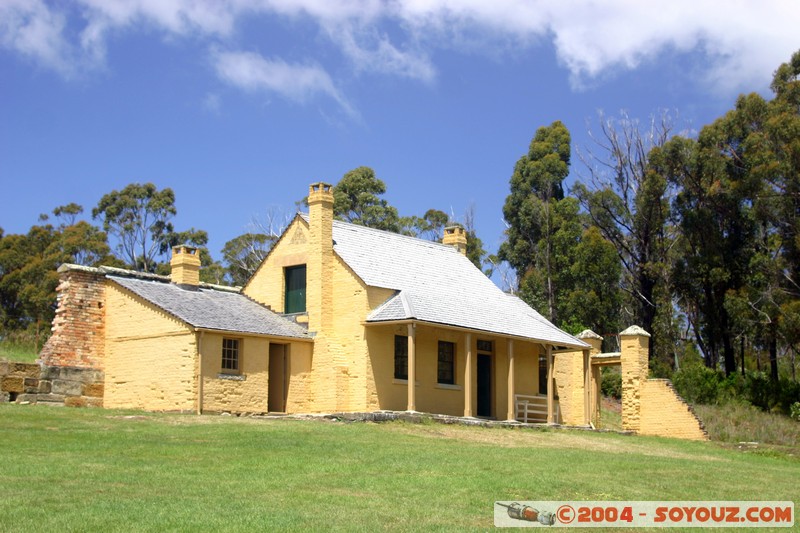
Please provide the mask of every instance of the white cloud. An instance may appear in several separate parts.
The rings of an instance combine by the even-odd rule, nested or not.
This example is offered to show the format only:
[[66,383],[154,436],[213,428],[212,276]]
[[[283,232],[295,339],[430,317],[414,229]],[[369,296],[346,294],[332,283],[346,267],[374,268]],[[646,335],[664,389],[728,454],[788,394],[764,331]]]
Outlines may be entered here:
[[417,29],[417,33],[453,40],[468,38],[495,40],[496,44],[511,40],[514,46],[528,47],[544,39],[552,40],[559,59],[569,72],[574,87],[608,76],[609,72],[634,69],[655,59],[665,52],[694,53],[696,68],[690,75],[697,74],[715,91],[731,92],[754,87],[767,87],[774,69],[800,47],[800,12],[796,0],[721,0],[717,1],[673,0],[656,4],[637,0],[616,0],[600,2],[565,2],[561,0],[487,2],[480,0],[410,0],[396,3],[396,16]]
[[36,61],[43,66],[54,70],[66,76],[70,76],[74,69],[71,49],[63,35],[66,24],[66,17],[62,14],[53,12],[40,0],[6,0],[0,4],[0,45]]
[[[341,52],[356,73],[377,73],[430,82],[436,78],[435,51],[444,49],[495,56],[512,50],[516,54],[531,52],[543,41],[552,41],[558,57],[576,88],[652,62],[665,53],[686,54],[693,62],[693,70],[685,74],[688,83],[696,79],[710,85],[715,92],[766,87],[775,68],[797,49],[800,11],[795,0],[673,0],[656,4],[639,0],[565,2],[561,0],[509,0],[491,3],[484,0],[76,0],[71,4],[48,4],[40,0],[0,0],[0,44],[63,74],[104,63],[106,43],[116,31],[155,30],[164,35],[198,39],[201,50],[238,47],[237,23],[252,16],[279,17],[316,23],[320,39]],[[308,80],[294,85],[306,99],[310,87],[340,100],[341,96],[322,67],[303,67]],[[274,73],[290,65],[280,59],[265,60]]]
[[280,59],[267,59],[256,53],[250,52],[226,52],[214,51],[213,56],[214,66],[219,77],[230,84],[249,92],[270,92],[298,102],[303,102],[320,93],[332,98],[349,114],[354,114],[354,110],[342,96],[325,70],[316,65],[307,65],[289,64]]
[[420,50],[412,50],[402,51],[393,44],[386,35],[374,30],[367,30],[355,28],[348,24],[342,24],[328,29],[331,39],[336,42],[358,71],[375,72],[400,76],[427,82],[433,81],[436,74],[435,68],[425,53]]

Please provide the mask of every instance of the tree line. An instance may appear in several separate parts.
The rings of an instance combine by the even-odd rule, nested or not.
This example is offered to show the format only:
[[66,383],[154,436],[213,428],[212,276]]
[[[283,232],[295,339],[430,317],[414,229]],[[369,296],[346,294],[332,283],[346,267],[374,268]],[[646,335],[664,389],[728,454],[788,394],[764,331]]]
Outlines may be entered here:
[[776,70],[771,87],[774,96],[768,100],[755,93],[739,96],[733,109],[702,129],[696,137],[673,134],[670,118],[664,114],[644,126],[624,115],[618,119],[601,119],[600,132],[581,156],[585,170],[568,194],[563,188],[571,160],[569,133],[560,121],[537,130],[528,152],[516,163],[504,209],[508,237],[497,254],[517,271],[520,295],[557,325],[572,331],[585,326],[601,333],[616,332],[624,324],[636,323],[651,333],[651,371],[667,377],[698,349],[707,368],[720,369],[728,376],[749,370],[764,371],[772,382],[779,381],[782,359],[786,372],[796,384],[796,356],[800,338],[800,63],[800,51]]
[[[613,350],[613,333],[634,322],[651,333],[651,370],[666,377],[692,357],[727,374],[763,369],[773,381],[779,380],[781,360],[795,382],[795,357],[800,339],[800,51],[774,72],[771,100],[757,94],[741,95],[732,109],[692,137],[674,134],[671,118],[664,113],[644,125],[626,116],[601,118],[599,131],[592,135],[593,143],[578,153],[582,169],[570,190],[564,182],[573,172],[571,136],[561,121],[537,129],[527,152],[515,164],[503,210],[507,227],[504,241],[495,255],[488,255],[474,229],[474,209],[471,205],[460,218],[433,207],[420,215],[401,215],[385,198],[386,186],[369,167],[359,167],[346,173],[336,185],[334,211],[339,220],[441,242],[445,225],[458,223],[467,230],[469,259],[488,274],[503,278],[503,283],[555,324],[574,333],[587,327],[608,337],[606,349]],[[91,266],[102,264],[166,274],[171,246],[185,242],[201,248],[203,282],[244,285],[274,243],[288,219],[238,236],[224,244],[221,263],[213,260],[207,249],[208,233],[194,228],[178,232],[171,223],[176,214],[174,191],[135,183],[104,195],[90,213],[94,224],[80,218],[84,209],[74,203],[58,207],[23,235],[0,235],[0,335],[23,333],[43,342],[54,314],[57,265],[68,262]]]
[[[91,218],[97,225],[83,219],[84,207],[74,203],[56,207],[51,213],[40,215],[39,220],[27,233],[6,235],[0,227],[0,339],[8,338],[41,346],[48,336],[56,305],[57,269],[64,262],[86,266],[110,266],[165,275],[170,273],[169,260],[172,247],[178,244],[190,244],[199,248],[201,260],[201,281],[217,284],[244,285],[269,251],[289,220],[276,220],[271,212],[268,226],[261,225],[226,242],[222,250],[222,261],[214,261],[207,248],[208,236],[206,231],[193,228],[181,231],[174,227],[173,220],[177,213],[174,191],[169,188],[159,189],[152,183],[132,183],[121,189],[105,193],[91,212]],[[442,210],[430,209],[420,216],[403,216],[381,196],[386,192],[386,185],[369,167],[359,167],[345,174],[335,188],[335,215],[340,220],[428,239],[441,241],[444,227],[451,223],[451,217]],[[478,265],[485,252],[472,224],[472,211],[468,210],[462,224],[467,229],[469,257]]]

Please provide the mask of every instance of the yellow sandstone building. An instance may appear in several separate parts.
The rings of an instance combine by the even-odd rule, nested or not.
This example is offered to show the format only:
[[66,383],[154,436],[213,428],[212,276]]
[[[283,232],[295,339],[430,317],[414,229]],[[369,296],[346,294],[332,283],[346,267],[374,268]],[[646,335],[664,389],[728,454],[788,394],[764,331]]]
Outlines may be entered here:
[[58,308],[51,338],[39,357],[43,372],[69,380],[67,369],[93,371],[92,396],[69,395],[66,404],[182,411],[249,413],[307,413],[413,411],[467,417],[590,426],[597,413],[600,364],[623,365],[623,422],[636,432],[704,439],[701,425],[669,386],[647,379],[646,331],[623,332],[622,354],[599,354],[599,337],[588,331],[576,338],[560,330],[519,299],[503,292],[465,257],[466,235],[460,227],[447,228],[441,244],[333,220],[333,187],[319,182],[309,188],[309,214],[297,214],[251,279],[241,290],[200,283],[198,251],[182,245],[173,250],[171,277],[154,276],[105,267],[62,266]]

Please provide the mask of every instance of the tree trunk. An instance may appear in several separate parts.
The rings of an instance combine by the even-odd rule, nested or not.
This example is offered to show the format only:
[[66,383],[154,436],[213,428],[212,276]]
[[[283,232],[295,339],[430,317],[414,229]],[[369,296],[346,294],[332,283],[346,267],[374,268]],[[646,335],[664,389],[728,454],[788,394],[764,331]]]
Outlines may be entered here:
[[778,382],[778,372],[777,349],[777,340],[776,335],[772,332],[769,344],[770,375],[770,379],[774,382]]
[[745,340],[745,336],[743,335],[740,340],[740,345],[741,367],[741,371],[743,378],[745,375]]
[[726,376],[730,376],[731,374],[736,372],[735,350],[730,338],[726,335],[723,339],[723,349],[725,372]]

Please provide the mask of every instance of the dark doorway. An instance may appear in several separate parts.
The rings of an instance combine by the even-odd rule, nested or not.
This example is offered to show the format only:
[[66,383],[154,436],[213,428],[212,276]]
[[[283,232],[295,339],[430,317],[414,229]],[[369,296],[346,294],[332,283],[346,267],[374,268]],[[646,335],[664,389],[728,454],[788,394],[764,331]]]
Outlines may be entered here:
[[285,412],[286,395],[288,387],[288,369],[286,351],[286,346],[279,344],[270,344],[269,350],[268,399],[268,411],[273,412]]
[[484,417],[492,417],[492,359],[490,355],[478,354],[477,359],[477,416]]

